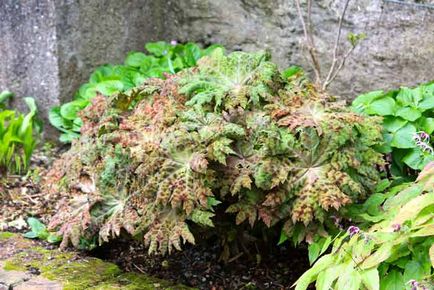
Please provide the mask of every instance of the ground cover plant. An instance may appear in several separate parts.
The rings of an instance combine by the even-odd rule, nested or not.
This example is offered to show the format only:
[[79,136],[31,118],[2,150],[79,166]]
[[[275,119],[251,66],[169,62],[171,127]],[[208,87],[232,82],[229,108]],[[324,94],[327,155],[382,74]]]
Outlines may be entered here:
[[12,98],[13,94],[7,91],[3,91],[0,95],[0,177],[3,177],[8,174],[21,174],[25,173],[29,165],[31,156],[36,145],[38,132],[40,128],[36,119],[37,108],[33,98],[23,98],[29,108],[29,112],[25,115],[8,108],[7,102]]
[[391,173],[395,175],[412,175],[411,169],[419,171],[423,169],[425,165],[434,160],[434,153],[430,136],[434,131],[434,83],[431,82],[412,88],[403,87],[397,90],[393,90],[388,92],[380,91],[376,91],[361,95],[354,100],[352,106],[356,112],[376,116],[383,116],[384,138],[385,144],[377,149],[384,153],[391,153],[392,161]]
[[195,66],[197,62],[197,60],[213,51],[218,45],[212,45],[202,50],[196,43],[177,44],[175,40],[170,43],[161,42],[150,42],[145,45],[148,54],[141,52],[129,52],[123,65],[111,65],[109,64],[98,67],[91,75],[88,82],[82,85],[74,97],[73,101],[52,108],[49,113],[49,119],[51,124],[61,132],[60,139],[61,142],[69,143],[74,139],[79,137],[82,121],[78,113],[91,104],[91,99],[100,94],[107,96],[130,89],[142,83],[147,78],[153,77],[164,78],[166,74],[173,74],[185,68]]
[[359,222],[359,226],[351,226],[345,234],[341,234],[335,239],[331,253],[322,256],[313,267],[300,277],[296,284],[296,290],[307,289],[309,284],[316,281],[316,289],[320,290],[333,289],[385,289],[432,289],[434,285],[434,193],[433,189],[434,179],[434,163],[430,162],[420,174],[416,182],[404,183],[391,188],[387,191],[374,194],[362,205],[355,206],[353,215]]
[[[66,192],[72,199],[60,205],[50,224],[50,229],[57,229],[63,237],[62,246],[70,244],[76,246],[91,241],[102,243],[125,232],[141,239],[149,246],[149,252],[169,253],[186,242],[195,243],[199,232],[220,233],[223,240],[230,241],[239,228],[246,230],[271,227],[282,233],[282,240],[290,237],[296,242],[311,240],[315,234],[325,234],[332,221],[329,216],[338,216],[340,207],[369,196],[379,178],[374,165],[382,162],[381,155],[372,148],[382,143],[380,120],[374,117],[364,117],[350,111],[343,103],[326,94],[318,92],[299,70],[292,69],[281,74],[267,53],[251,53],[235,52],[226,56],[222,49],[215,49],[211,55],[200,60],[197,67],[185,70],[164,80],[153,78],[125,93],[119,93],[107,98],[99,96],[92,100],[92,105],[83,112],[82,135],[53,167],[49,184],[54,186],[51,190]],[[134,109],[129,105],[138,102]]]

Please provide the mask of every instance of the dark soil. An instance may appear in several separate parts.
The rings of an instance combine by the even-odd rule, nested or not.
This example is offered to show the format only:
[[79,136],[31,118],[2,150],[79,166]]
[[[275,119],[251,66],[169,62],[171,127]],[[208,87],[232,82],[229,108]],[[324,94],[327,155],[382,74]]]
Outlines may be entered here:
[[219,262],[219,256],[222,248],[215,242],[210,241],[194,246],[185,246],[183,250],[164,257],[155,255],[149,256],[146,249],[141,242],[133,242],[125,240],[118,240],[107,244],[93,251],[92,254],[99,258],[113,262],[117,264],[126,271],[142,272],[170,281],[201,289],[289,289],[294,282],[309,268],[307,249],[300,248],[296,249],[282,246],[275,246],[275,252],[263,257],[257,256],[258,260],[247,259],[244,254],[229,263]]

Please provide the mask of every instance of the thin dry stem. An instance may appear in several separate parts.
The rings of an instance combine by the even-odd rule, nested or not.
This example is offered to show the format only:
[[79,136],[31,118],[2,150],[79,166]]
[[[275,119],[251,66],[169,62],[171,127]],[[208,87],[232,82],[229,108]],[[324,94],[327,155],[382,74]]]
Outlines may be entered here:
[[[323,83],[322,89],[325,90],[328,86],[335,78],[336,77],[338,72],[343,68],[343,65],[342,66],[340,65],[337,69],[335,73],[335,69],[336,65],[338,62],[338,52],[340,43],[340,39],[342,32],[343,21],[348,7],[349,5],[350,0],[346,0],[343,10],[339,19],[338,29],[338,33],[336,39],[333,52],[333,61],[327,76],[324,82]],[[348,58],[350,54],[347,53],[341,63],[342,64],[345,64],[346,58]],[[354,49],[350,49],[351,53]]]
[[320,84],[321,82],[321,73],[320,64],[317,58],[315,45],[313,41],[313,37],[311,17],[311,9],[312,1],[308,0],[308,13],[307,20],[308,18],[309,31],[307,26],[301,10],[300,0],[295,0],[296,5],[298,14],[301,22],[304,34],[306,44],[312,63],[312,67],[314,71],[317,83]]

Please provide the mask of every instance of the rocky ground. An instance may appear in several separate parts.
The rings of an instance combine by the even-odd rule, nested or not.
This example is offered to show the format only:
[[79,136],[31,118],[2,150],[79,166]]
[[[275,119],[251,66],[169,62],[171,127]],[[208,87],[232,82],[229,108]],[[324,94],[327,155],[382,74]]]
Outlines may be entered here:
[[[57,200],[64,197],[48,194],[40,189],[39,183],[52,162],[64,149],[47,146],[34,154],[31,168],[27,176],[10,176],[7,180],[3,179],[0,183],[0,232],[0,279],[0,289],[62,289],[118,289],[170,289],[184,289],[174,285],[184,285],[201,289],[288,289],[308,267],[307,253],[306,249],[296,249],[289,247],[271,247],[273,251],[265,253],[258,249],[253,249],[249,257],[243,252],[224,263],[220,260],[221,247],[217,240],[209,240],[195,246],[186,246],[183,251],[165,257],[157,256],[148,256],[142,242],[122,239],[109,243],[90,252],[71,251],[64,253],[57,251],[57,246],[44,242],[25,239],[19,234],[13,234],[9,232],[23,233],[28,230],[25,220],[30,216],[36,217],[46,224],[52,213]],[[135,280],[147,286],[136,287]],[[156,277],[150,279],[148,275]]]

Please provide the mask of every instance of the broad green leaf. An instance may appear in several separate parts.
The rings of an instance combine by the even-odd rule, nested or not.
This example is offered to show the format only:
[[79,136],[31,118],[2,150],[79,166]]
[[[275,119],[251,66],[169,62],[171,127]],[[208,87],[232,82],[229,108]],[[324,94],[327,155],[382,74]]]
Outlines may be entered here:
[[383,208],[385,211],[389,211],[391,209],[397,208],[405,204],[409,201],[415,197],[417,197],[422,192],[423,186],[419,184],[415,184],[406,188],[401,188],[407,186],[405,185],[397,187],[397,188],[401,190],[393,197],[388,199],[384,202]]
[[53,233],[50,233],[47,238],[47,242],[52,243],[58,243],[58,242],[62,241],[62,237],[57,235]]
[[391,181],[387,179],[384,179],[377,183],[377,184],[375,188],[375,192],[382,192],[390,186],[392,182]]
[[419,230],[415,232],[410,235],[412,237],[421,237],[434,236],[434,224],[429,224],[424,226]]
[[381,279],[380,282],[380,290],[404,290],[405,288],[405,283],[408,281],[405,281],[402,274],[398,271],[394,269],[389,272],[386,276],[386,277]]
[[378,270],[375,266],[374,268],[366,270],[361,272],[360,276],[361,276],[362,283],[366,288],[368,290],[379,290],[380,288],[380,282]]
[[421,117],[421,113],[419,110],[409,107],[404,107],[399,109],[398,109],[395,115],[401,117],[406,120],[410,121],[414,121]]
[[[63,104],[60,108],[60,115],[61,117],[71,121],[77,118],[77,113],[85,107],[89,102],[85,100],[76,100],[71,102]],[[59,121],[57,120],[52,120],[57,122]],[[53,112],[54,115],[57,112]]]
[[391,143],[392,146],[398,148],[411,148],[415,147],[415,143],[413,139],[414,134],[416,133],[416,129],[414,125],[410,124],[408,124],[396,131],[396,132],[393,137]]
[[403,275],[404,279],[404,281],[408,281],[414,279],[412,280],[420,281],[425,275],[422,265],[417,261],[413,260],[411,261],[410,261],[406,264]]
[[295,290],[306,290],[311,283],[316,279],[319,273],[320,273],[332,265],[336,257],[330,254],[322,257],[307,271],[295,282],[293,286],[296,285]]
[[[421,130],[429,134],[432,134],[434,131],[434,118],[428,118],[422,117],[419,121],[418,119],[418,124]],[[434,97],[433,98],[434,100]]]
[[32,231],[39,235],[39,233],[41,233],[44,231],[46,231],[46,229],[45,225],[38,220],[38,219],[31,217],[27,219],[27,222]]
[[395,109],[395,102],[393,98],[389,97],[383,97],[385,98],[378,99],[366,106],[365,111],[367,114],[374,115],[386,116],[387,115],[394,115]]
[[391,221],[390,225],[397,224],[402,224],[407,220],[415,218],[422,209],[433,204],[434,204],[434,192],[430,192],[416,197],[414,198],[404,205],[402,207],[399,211],[396,217]]
[[380,90],[378,91],[373,91],[359,96],[352,102],[352,106],[355,110],[355,111],[360,113],[364,112],[365,108],[375,100],[383,96],[384,95],[384,91]]
[[106,96],[109,96],[113,94],[123,90],[124,86],[124,85],[121,81],[117,80],[109,80],[98,83],[96,86],[96,90],[102,94]]
[[149,61],[147,57],[144,53],[140,52],[130,52],[127,56],[125,60],[125,64],[128,66],[136,67],[140,67],[145,63]]
[[35,239],[39,237],[38,236],[37,233],[33,231],[28,231],[30,232],[25,232],[27,233],[23,234],[23,237],[31,239]]
[[413,149],[409,149],[409,151],[407,155],[401,160],[411,168],[417,170],[422,170],[430,161],[434,161],[434,156],[428,153],[426,153],[422,152],[419,148],[411,148]]
[[158,57],[165,55],[169,52],[170,46],[171,45],[167,43],[162,41],[158,41],[160,42],[155,42],[147,43],[145,46],[146,50],[152,54]]
[[287,79],[299,73],[302,73],[303,71],[301,67],[297,66],[292,66],[286,69],[282,72],[282,77],[286,79]]
[[318,243],[313,243],[308,246],[308,256],[310,264],[311,266],[313,263],[318,257],[320,253],[320,247]]
[[418,108],[422,111],[425,111],[434,109],[434,93],[430,92],[430,93],[425,94],[423,100],[418,104]]
[[386,130],[390,132],[395,132],[404,126],[408,123],[408,121],[398,117],[392,116],[386,116],[383,121],[383,125]]
[[343,269],[342,273],[340,274],[336,284],[335,290],[360,290],[361,280],[360,274],[359,273],[357,269],[354,269],[352,265],[349,266]]
[[366,258],[360,266],[361,269],[368,269],[373,267],[377,267],[380,263],[388,259],[392,253],[392,245],[389,243],[384,243],[375,251],[367,258]]
[[344,265],[336,265],[338,266],[334,266],[330,267],[324,271],[319,274],[315,285],[317,290],[329,290],[334,288],[332,286],[334,282],[342,273],[343,268],[344,270]]
[[420,96],[418,94],[414,94],[412,89],[406,87],[402,87],[399,91],[397,96],[396,98],[399,104],[403,106],[417,106],[420,100]]

